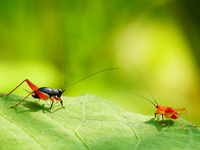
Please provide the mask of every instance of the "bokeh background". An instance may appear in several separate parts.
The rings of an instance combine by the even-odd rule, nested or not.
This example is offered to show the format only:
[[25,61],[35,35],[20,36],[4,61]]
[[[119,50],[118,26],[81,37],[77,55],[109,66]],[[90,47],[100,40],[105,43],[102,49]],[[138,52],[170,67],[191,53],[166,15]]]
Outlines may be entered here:
[[[128,110],[138,113],[154,116],[155,108],[151,103],[132,93],[130,91],[140,94],[152,100],[151,95],[140,77],[134,69],[126,59],[130,60],[134,64],[145,80],[159,104],[176,108],[187,108],[188,111],[195,124],[200,126],[199,112],[200,104],[200,82],[199,78],[200,54],[200,20],[199,1],[176,0],[178,1],[166,0],[75,0],[24,1],[0,0],[0,7],[0,92],[7,93],[25,79],[27,78],[35,84],[39,86],[45,86],[55,88],[61,88],[62,84],[62,61],[61,53],[63,57],[64,73],[64,88],[83,78],[97,71],[109,68],[118,67],[119,69],[102,73],[87,79],[75,85],[63,94],[63,96],[78,96],[84,93],[89,93],[98,95],[115,103]],[[23,89],[31,89],[25,84],[15,92],[15,94],[26,95],[27,93]],[[189,121],[185,112],[181,117]]]

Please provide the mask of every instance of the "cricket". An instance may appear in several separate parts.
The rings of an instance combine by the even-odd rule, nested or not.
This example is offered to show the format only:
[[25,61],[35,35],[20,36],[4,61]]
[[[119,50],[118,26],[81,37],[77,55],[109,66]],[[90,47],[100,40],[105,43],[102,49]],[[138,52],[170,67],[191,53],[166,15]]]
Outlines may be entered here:
[[[13,108],[17,106],[23,102],[28,96],[32,95],[33,98],[38,99],[46,100],[50,99],[52,102],[51,106],[50,107],[50,112],[51,114],[51,110],[54,103],[54,100],[60,101],[62,107],[65,108],[63,105],[63,100],[62,102],[61,96],[66,90],[78,83],[92,76],[102,72],[112,70],[117,69],[119,68],[111,68],[99,71],[92,74],[76,82],[69,86],[65,89],[63,89],[64,79],[63,59],[62,54],[61,55],[62,69],[62,88],[58,89],[54,89],[49,87],[41,87],[37,86],[31,82],[30,81],[29,79],[26,79],[23,81],[11,91],[7,94],[0,94],[0,96],[7,96],[14,92],[17,88],[19,88],[25,81],[28,85],[32,90],[33,91],[29,92],[30,91],[26,90],[29,94],[26,96],[19,102],[15,105],[14,106],[10,106],[10,108]],[[61,53],[62,53],[62,39],[60,35],[61,47]]]
[[177,109],[171,108],[173,107],[168,107],[158,104],[149,88],[141,74],[139,72],[133,64],[128,60],[127,60],[132,66],[136,71],[140,77],[143,81],[145,85],[150,93],[154,101],[154,102],[145,97],[133,92],[131,92],[145,99],[153,104],[156,108],[155,116],[154,120],[157,116],[162,116],[162,119],[163,123],[159,125],[165,125],[164,122],[164,116],[165,118],[178,119],[183,128],[187,131],[189,131],[183,124],[179,118],[180,114],[184,111],[186,112],[189,119],[193,126],[198,128],[198,126],[194,125],[194,124],[191,118],[190,117],[188,112],[186,108]]
[[50,107],[50,112],[51,114],[51,109],[54,103],[54,100],[60,101],[62,107],[65,108],[63,105],[63,100],[62,102],[61,96],[65,91],[74,85],[96,74],[106,71],[110,70],[119,69],[117,68],[109,68],[111,69],[107,69],[96,72],[76,82],[65,89],[63,91],[62,87],[61,89],[55,89],[48,87],[39,87],[35,85],[27,79],[26,79],[23,81],[10,92],[7,94],[0,95],[1,96],[7,96],[11,94],[13,92],[21,85],[25,82],[29,85],[28,86],[33,90],[30,92],[26,90],[29,94],[23,98],[20,102],[13,106],[10,106],[10,108],[13,108],[17,106],[25,100],[28,96],[32,95],[33,98],[38,99],[46,100],[50,99],[52,102],[51,106]]

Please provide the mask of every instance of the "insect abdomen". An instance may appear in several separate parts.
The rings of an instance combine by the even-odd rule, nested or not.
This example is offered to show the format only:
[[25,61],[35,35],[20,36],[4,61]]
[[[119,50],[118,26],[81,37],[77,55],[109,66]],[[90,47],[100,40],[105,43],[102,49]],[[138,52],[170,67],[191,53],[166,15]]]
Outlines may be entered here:
[[[54,96],[58,93],[57,90],[58,89],[54,89],[47,87],[42,87],[37,90],[39,91],[49,95],[49,97]],[[35,98],[40,98],[35,91],[32,96]]]
[[169,107],[167,107],[167,109],[165,113],[173,113],[173,115],[169,118],[176,119],[177,119],[179,115],[178,116],[178,112],[173,108]]

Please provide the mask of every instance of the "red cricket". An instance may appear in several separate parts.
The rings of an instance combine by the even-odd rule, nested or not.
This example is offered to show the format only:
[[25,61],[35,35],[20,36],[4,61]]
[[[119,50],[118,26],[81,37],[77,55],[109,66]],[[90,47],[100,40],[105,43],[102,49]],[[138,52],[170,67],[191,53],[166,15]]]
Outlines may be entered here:
[[145,81],[139,72],[132,63],[128,60],[128,61],[133,67],[139,75],[145,84],[147,88],[151,94],[152,98],[154,99],[155,103],[152,101],[136,93],[132,92],[133,93],[149,101],[150,102],[156,107],[157,111],[155,112],[155,116],[154,120],[155,119],[157,115],[162,115],[162,117],[163,123],[159,125],[165,125],[164,122],[164,116],[165,118],[178,119],[180,123],[187,132],[188,130],[183,124],[179,118],[179,116],[184,110],[187,113],[188,117],[189,118],[191,122],[194,127],[199,127],[195,125],[194,126],[193,122],[190,117],[186,109],[186,108],[179,109],[175,109],[171,107],[169,107],[163,106],[158,104],[149,88],[146,83]]

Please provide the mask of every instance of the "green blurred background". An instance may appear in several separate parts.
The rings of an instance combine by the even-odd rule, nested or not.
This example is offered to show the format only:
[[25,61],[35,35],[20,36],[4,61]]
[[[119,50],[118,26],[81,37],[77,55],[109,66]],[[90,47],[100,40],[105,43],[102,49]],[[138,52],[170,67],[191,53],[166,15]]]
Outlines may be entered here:
[[[186,0],[178,0],[176,1],[168,0],[75,0],[24,1],[0,0],[0,66],[1,70],[0,79],[0,92],[7,93],[25,79],[27,78],[35,84],[39,86],[45,86],[55,88],[61,88],[62,83],[61,54],[61,44],[60,35],[62,38],[62,52],[64,60],[64,88],[83,78],[97,71],[114,67],[119,67],[119,69],[102,73],[94,76],[74,86],[64,93],[63,96],[78,96],[84,93],[96,94],[113,102],[128,110],[147,115],[154,115],[155,107],[147,101],[130,92],[131,91],[152,99],[150,94],[142,80],[133,68],[127,61],[126,58],[130,60],[141,73],[159,104],[176,108],[182,108],[186,107],[195,124],[200,126],[199,112],[200,104],[200,82],[199,77],[200,55],[200,15],[199,6],[200,2],[190,2]],[[23,89],[31,89],[25,84],[15,92],[15,94],[26,95],[27,93]],[[189,121],[185,113],[181,117]]]

